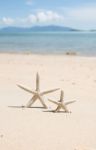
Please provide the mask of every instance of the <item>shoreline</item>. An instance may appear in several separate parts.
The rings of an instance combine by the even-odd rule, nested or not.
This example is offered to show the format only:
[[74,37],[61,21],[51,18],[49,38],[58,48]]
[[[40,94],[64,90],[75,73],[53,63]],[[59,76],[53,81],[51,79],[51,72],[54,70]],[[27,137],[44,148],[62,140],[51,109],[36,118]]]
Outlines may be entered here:
[[87,57],[96,58],[96,55],[88,55],[84,54],[83,56],[83,54],[79,54],[74,52],[70,52],[60,53],[39,53],[29,52],[25,51],[27,52],[0,52],[0,55],[4,54],[3,55],[5,54],[6,56],[6,54],[11,55],[26,55],[39,56],[37,55],[44,56],[65,56],[68,57],[66,56],[73,57]]

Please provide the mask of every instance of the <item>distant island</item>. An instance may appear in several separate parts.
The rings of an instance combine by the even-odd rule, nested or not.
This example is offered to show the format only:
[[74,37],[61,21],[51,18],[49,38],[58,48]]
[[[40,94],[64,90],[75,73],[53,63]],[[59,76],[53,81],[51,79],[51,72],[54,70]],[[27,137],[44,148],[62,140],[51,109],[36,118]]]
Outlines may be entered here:
[[49,25],[47,26],[34,26],[29,28],[25,27],[27,28],[21,27],[5,27],[1,29],[0,28],[0,32],[8,32],[6,33],[11,32],[62,32],[77,31],[81,31],[79,30],[68,27],[60,26],[53,25]]

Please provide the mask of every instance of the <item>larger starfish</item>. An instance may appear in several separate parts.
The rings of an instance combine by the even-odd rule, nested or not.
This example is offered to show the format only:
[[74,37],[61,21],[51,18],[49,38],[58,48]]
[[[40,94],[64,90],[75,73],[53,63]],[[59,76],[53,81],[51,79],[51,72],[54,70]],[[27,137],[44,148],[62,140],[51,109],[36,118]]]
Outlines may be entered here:
[[40,92],[40,78],[38,73],[37,72],[36,79],[36,87],[35,91],[30,90],[20,85],[17,85],[17,86],[26,91],[34,95],[32,97],[26,105],[25,107],[31,107],[34,102],[38,99],[39,99],[44,108],[47,108],[47,106],[44,101],[42,97],[43,95],[53,92],[57,90],[59,90],[59,88],[46,91],[42,92]]
[[64,91],[61,90],[60,99],[58,102],[54,101],[49,99],[49,101],[57,105],[57,108],[53,111],[55,112],[59,112],[61,108],[66,112],[69,113],[70,112],[67,107],[67,105],[75,102],[75,101],[64,102]]

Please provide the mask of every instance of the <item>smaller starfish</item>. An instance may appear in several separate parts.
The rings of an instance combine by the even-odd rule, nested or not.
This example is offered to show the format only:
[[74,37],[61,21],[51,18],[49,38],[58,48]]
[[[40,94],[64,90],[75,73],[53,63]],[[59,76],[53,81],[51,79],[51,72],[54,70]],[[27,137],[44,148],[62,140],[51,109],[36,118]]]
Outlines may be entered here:
[[75,101],[64,102],[64,91],[61,90],[60,100],[57,102],[49,99],[49,101],[57,105],[58,105],[56,109],[55,108],[54,112],[59,112],[61,108],[67,113],[69,113],[70,112],[67,107],[67,105],[75,102]]
[[39,75],[37,72],[36,79],[36,90],[33,91],[26,88],[20,85],[17,85],[17,86],[26,91],[32,94],[33,94],[33,96],[29,101],[25,107],[31,107],[34,102],[38,99],[39,99],[42,104],[44,108],[47,108],[47,106],[43,100],[42,96],[55,91],[58,90],[59,90],[59,88],[50,90],[48,91],[40,92],[40,80]]

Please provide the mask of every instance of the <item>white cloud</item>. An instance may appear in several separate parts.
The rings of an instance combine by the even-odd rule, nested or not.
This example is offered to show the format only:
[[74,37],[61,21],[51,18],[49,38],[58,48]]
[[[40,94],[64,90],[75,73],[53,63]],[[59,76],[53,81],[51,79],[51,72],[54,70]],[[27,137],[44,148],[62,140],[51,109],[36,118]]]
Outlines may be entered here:
[[3,17],[1,21],[2,23],[2,24],[6,25],[10,25],[14,24],[14,20],[12,18],[8,17]]
[[23,26],[23,27],[41,24],[41,25],[45,24],[48,25],[46,24],[50,24],[54,23],[52,24],[59,23],[63,20],[63,17],[59,14],[53,11],[48,11],[41,10],[37,11],[37,12],[33,14],[29,14],[29,15],[23,18],[18,17],[13,19],[10,17],[4,17],[0,20],[0,24],[3,26],[7,26],[11,25],[18,26]]
[[35,14],[30,14],[27,18],[26,20],[30,22],[31,23],[55,23],[60,21],[63,20],[63,17],[57,13],[52,11],[40,11]]
[[27,22],[30,24],[31,23],[36,23],[37,21],[37,19],[35,15],[31,14],[25,19],[26,21]]

